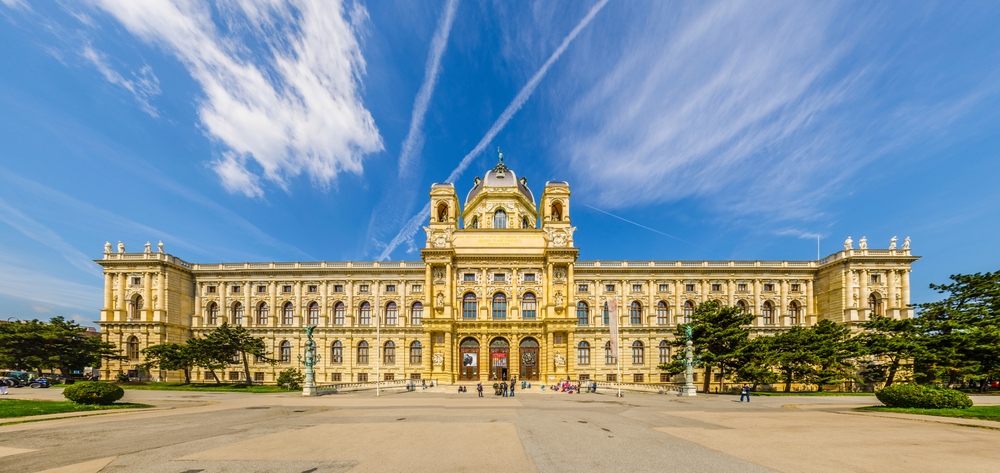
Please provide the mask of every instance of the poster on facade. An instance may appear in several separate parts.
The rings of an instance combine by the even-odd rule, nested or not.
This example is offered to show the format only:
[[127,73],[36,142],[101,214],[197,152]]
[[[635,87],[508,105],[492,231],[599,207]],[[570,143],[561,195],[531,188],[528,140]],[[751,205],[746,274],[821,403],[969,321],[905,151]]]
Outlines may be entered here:
[[462,365],[467,367],[470,366],[478,366],[478,354],[474,353],[464,353],[462,360]]
[[507,353],[493,353],[492,355],[493,361],[492,366],[496,367],[505,368],[507,367]]

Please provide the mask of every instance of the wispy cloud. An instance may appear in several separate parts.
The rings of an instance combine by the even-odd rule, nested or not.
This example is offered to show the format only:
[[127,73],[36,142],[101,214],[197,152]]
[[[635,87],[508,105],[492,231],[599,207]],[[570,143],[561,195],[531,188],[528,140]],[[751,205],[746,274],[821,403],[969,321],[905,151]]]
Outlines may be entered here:
[[[602,0],[597,2],[563,40],[556,49],[522,88],[519,92],[473,149],[466,155],[462,159],[449,176],[445,182],[452,183],[456,181],[467,168],[473,159],[478,156],[509,121],[521,108],[534,91],[551,66],[566,50],[570,44],[606,4],[609,0]],[[401,244],[405,242],[409,243],[410,248],[414,248],[413,237],[419,231],[421,224],[429,219],[430,211],[430,204],[426,203],[422,210],[405,224],[396,236],[392,239],[379,256],[378,260],[383,261],[389,258],[392,252]]]
[[4,200],[0,198],[0,221],[8,225],[31,239],[56,251],[68,262],[73,266],[87,274],[98,276],[102,273],[93,263],[89,257],[71,245],[56,233],[44,225],[31,218],[10,205]]
[[127,79],[109,65],[106,56],[96,50],[91,45],[86,45],[80,55],[94,65],[107,81],[120,86],[129,91],[140,105],[143,111],[154,117],[160,116],[155,108],[148,101],[153,97],[160,94],[159,81],[148,65],[144,65],[138,72],[132,72],[133,79]]
[[13,298],[50,305],[70,308],[92,313],[99,309],[102,304],[101,296],[102,292],[101,287],[82,284],[34,269],[30,269],[24,264],[18,264],[9,260],[0,253],[0,262],[5,270],[0,271],[0,293]]
[[[381,135],[358,93],[366,67],[351,19],[365,16],[357,3],[351,12],[346,12],[342,1],[300,0],[288,3],[263,1],[228,4],[215,10],[203,0],[178,3],[165,1],[98,0],[98,5],[119,20],[130,32],[145,41],[158,45],[178,58],[201,86],[205,97],[199,105],[199,117],[207,133],[230,150],[212,164],[227,190],[256,198],[264,195],[261,177],[287,190],[289,179],[305,172],[317,186],[327,187],[343,172],[362,173],[364,155],[384,149]],[[251,54],[250,42],[266,44],[267,58]],[[217,23],[229,28],[222,31]]]

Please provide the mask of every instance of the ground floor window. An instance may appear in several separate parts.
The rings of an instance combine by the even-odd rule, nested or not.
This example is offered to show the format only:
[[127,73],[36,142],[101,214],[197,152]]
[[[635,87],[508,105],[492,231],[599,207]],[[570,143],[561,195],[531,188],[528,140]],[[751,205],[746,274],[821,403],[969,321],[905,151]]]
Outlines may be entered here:
[[394,373],[385,373],[383,377],[384,377],[383,381],[393,381],[394,379]]
[[579,381],[583,382],[584,381],[589,381],[590,379],[590,375],[588,374],[580,374],[579,377]]
[[670,382],[671,380],[671,375],[668,373],[660,373],[660,382]]
[[357,381],[360,382],[367,382],[368,380],[368,374],[366,373],[358,373],[357,376]]
[[215,379],[215,374],[212,372],[207,372],[206,374],[205,372],[204,379],[207,381],[214,381]]
[[332,373],[331,376],[331,381],[334,382],[341,382],[342,378],[342,374],[340,373]]
[[421,374],[419,373],[411,373],[410,378],[412,380],[421,380]]
[[617,375],[615,374],[607,374],[606,377],[606,381],[609,382],[617,382]]
[[265,381],[265,373],[263,372],[255,372],[254,375],[254,381],[257,382],[261,382]]
[[644,381],[644,375],[642,374],[634,374],[633,377],[633,382],[638,383],[643,383]]

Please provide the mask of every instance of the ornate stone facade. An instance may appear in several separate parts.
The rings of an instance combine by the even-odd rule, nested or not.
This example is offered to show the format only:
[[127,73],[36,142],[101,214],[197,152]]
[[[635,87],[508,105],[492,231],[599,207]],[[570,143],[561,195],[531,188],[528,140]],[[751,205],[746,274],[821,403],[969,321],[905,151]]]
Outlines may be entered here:
[[[164,252],[161,242],[157,252],[126,253],[120,241],[115,254],[108,243],[101,263],[105,273],[105,295],[100,324],[105,338],[123,348],[177,342],[208,332],[226,320],[265,338],[273,357],[282,361],[275,366],[261,363],[250,366],[256,382],[273,383],[279,371],[296,366],[305,342],[305,325],[317,325],[314,336],[320,349],[317,383],[374,381],[376,356],[381,356],[381,374],[392,379],[432,379],[447,383],[504,377],[549,381],[568,378],[607,381],[616,373],[616,366],[605,347],[609,339],[609,317],[619,317],[623,382],[666,383],[655,367],[672,355],[665,343],[698,303],[713,299],[757,313],[753,330],[762,335],[827,319],[856,326],[877,312],[896,318],[911,318],[909,277],[911,257],[908,238],[902,249],[867,249],[853,249],[849,239],[844,250],[817,261],[577,261],[568,183],[547,182],[537,207],[525,179],[519,179],[501,162],[482,179],[477,177],[462,209],[453,184],[434,184],[430,191],[431,210],[421,262],[332,262],[191,264]],[[123,373],[136,374],[141,359],[108,363],[101,369],[104,379]],[[236,364],[222,373],[229,380],[243,376]],[[606,314],[605,303],[615,297],[619,314]],[[156,372],[146,376],[179,380],[181,374]],[[382,347],[376,347],[376,322],[380,327]],[[194,380],[205,381],[208,373],[194,372]]]

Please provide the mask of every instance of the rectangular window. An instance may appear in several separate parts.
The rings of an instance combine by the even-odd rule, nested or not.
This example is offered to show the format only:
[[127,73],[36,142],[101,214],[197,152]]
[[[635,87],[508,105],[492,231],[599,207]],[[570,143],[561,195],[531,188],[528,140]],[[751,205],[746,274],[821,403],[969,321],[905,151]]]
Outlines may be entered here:
[[609,382],[617,382],[617,375],[615,374],[607,374],[606,377],[606,381]]
[[282,292],[285,293],[291,293],[292,291],[292,286],[290,285],[283,285],[282,288]]
[[524,276],[524,282],[528,283],[529,282],[535,282],[535,274],[533,273],[525,273]]
[[265,285],[258,285],[257,288],[257,293],[266,293],[267,289],[267,286]]
[[215,286],[208,286],[207,288],[207,292],[210,293],[216,293],[217,291],[217,287]]
[[505,282],[505,274],[503,273],[495,273],[494,276],[494,282]]
[[412,380],[416,381],[420,381],[421,379],[421,374],[419,373],[411,373],[410,378]]
[[436,342],[434,343],[443,343],[444,341],[444,335],[442,334],[437,334],[435,338]]
[[721,284],[712,284],[711,287],[711,291],[714,292],[720,292],[721,290]]
[[397,292],[396,291],[396,286],[394,285],[386,285],[386,292],[393,293]]
[[870,275],[871,284],[879,284],[880,282],[880,275],[878,274],[874,274]]
[[474,273],[464,273],[463,276],[463,282],[475,282],[476,278]]
[[554,344],[563,344],[564,342],[563,340],[564,338],[562,333],[556,333],[553,338],[554,342]]
[[589,374],[579,374],[578,377],[579,377],[579,381],[589,381],[590,379],[590,378]]
[[308,288],[308,292],[310,293],[314,293],[318,292],[318,286],[314,285],[309,285]]
[[633,284],[632,287],[632,291],[635,292],[641,292],[642,290],[642,285],[640,284]]
[[254,372],[254,381],[257,382],[261,382],[265,381],[265,373],[263,372]]
[[695,290],[695,285],[693,284],[686,284],[685,287],[685,291],[688,292],[694,292]]
[[136,286],[141,285],[141,277],[134,277],[131,279],[132,281],[131,285]]
[[579,284],[578,287],[578,292],[587,292],[588,290],[588,285],[586,284]]
[[341,382],[342,380],[342,374],[340,373],[332,373],[331,376],[331,381],[334,382]]
[[241,291],[241,286],[237,286],[239,285],[235,286],[232,286],[232,293],[240,293]]
[[794,292],[799,292],[800,290],[800,285],[798,284],[791,284],[791,291]]
[[337,284],[338,285],[334,285],[334,289],[333,289],[335,293],[342,293],[344,292],[344,288],[343,285]]
[[697,373],[693,373],[693,380],[694,382],[698,382],[698,373],[696,372]]
[[365,284],[363,284],[359,286],[359,291],[362,293],[368,293],[369,291],[369,285]]
[[422,292],[422,285],[416,284],[412,286],[412,291],[416,293]]
[[208,372],[204,374],[204,379],[207,381],[214,381],[215,379],[215,374],[212,372]]
[[360,382],[368,382],[368,374],[366,373],[358,373],[357,376],[357,381]]
[[737,284],[737,291],[740,292],[747,292],[747,284],[743,283],[744,284]]
[[644,375],[642,374],[634,374],[633,377],[633,382],[636,383],[643,383],[644,381]]
[[773,292],[774,290],[774,284],[773,284],[767,283],[769,284],[764,284],[763,287],[764,292]]
[[668,292],[668,285],[664,284],[660,284],[658,288],[659,292]]
[[394,379],[394,373],[384,373],[383,378],[384,381],[393,381]]
[[660,373],[660,382],[664,383],[669,382],[670,382],[671,375],[667,373]]
[[240,372],[238,371],[232,371],[230,372],[229,373],[229,381],[239,381],[240,379]]
[[614,292],[615,290],[615,285],[613,284],[608,284],[605,289],[607,293],[608,292]]

